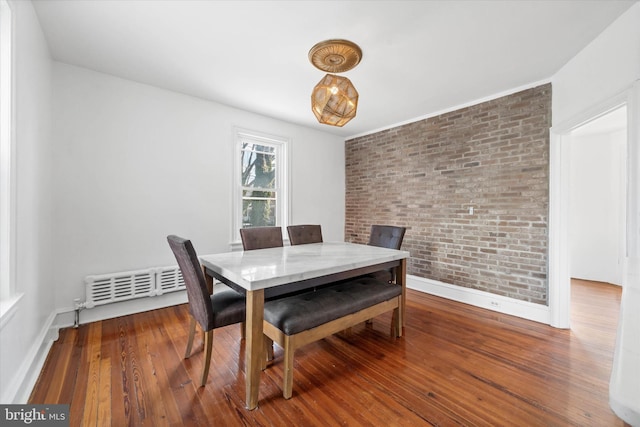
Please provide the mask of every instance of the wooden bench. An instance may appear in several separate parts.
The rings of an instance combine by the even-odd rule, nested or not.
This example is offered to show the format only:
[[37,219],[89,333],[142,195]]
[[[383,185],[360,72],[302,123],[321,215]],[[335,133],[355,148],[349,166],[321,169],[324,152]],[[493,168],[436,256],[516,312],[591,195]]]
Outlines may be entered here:
[[320,288],[316,290],[265,302],[263,331],[266,336],[284,348],[284,368],[283,395],[287,400],[292,396],[294,351],[298,348],[346,329],[386,312],[393,310],[391,333],[393,337],[400,337],[402,333],[402,290],[400,285],[385,282],[369,277],[359,277]]

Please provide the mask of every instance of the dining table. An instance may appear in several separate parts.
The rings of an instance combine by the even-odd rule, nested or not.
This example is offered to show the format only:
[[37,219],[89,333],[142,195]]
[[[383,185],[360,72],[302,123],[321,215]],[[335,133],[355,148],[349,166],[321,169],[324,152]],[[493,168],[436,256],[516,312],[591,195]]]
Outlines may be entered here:
[[245,348],[245,362],[246,374],[245,378],[246,398],[245,404],[248,409],[255,409],[258,405],[260,376],[265,355],[263,335],[264,304],[265,300],[287,294],[382,270],[395,269],[395,283],[402,287],[402,302],[403,320],[406,297],[406,279],[407,261],[411,254],[406,251],[346,242],[323,242],[317,243],[244,251],[236,251],[199,256],[209,287],[217,280],[246,295]]

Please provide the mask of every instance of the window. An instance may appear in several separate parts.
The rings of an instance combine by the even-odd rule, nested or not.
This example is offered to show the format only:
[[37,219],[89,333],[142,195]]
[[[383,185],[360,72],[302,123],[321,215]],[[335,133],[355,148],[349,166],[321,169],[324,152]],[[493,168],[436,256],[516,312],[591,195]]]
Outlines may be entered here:
[[234,197],[234,226],[233,235],[235,241],[239,239],[239,229],[243,228],[267,226],[286,226],[288,214],[288,198],[286,181],[287,171],[287,140],[284,138],[265,135],[259,133],[236,129],[236,149]]
[[7,300],[12,296],[11,279],[13,274],[12,261],[11,227],[12,207],[12,160],[13,156],[12,149],[12,29],[12,16],[10,7],[6,0],[0,0],[0,300]]

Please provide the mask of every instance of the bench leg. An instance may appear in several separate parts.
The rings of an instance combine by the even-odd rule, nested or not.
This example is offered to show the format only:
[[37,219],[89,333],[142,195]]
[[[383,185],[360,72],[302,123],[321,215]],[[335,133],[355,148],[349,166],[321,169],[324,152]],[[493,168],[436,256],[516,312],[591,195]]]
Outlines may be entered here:
[[399,297],[398,318],[398,337],[401,337],[403,335],[403,331],[405,320],[405,309],[404,305],[405,303],[405,299],[404,295],[403,295]]
[[395,338],[397,338],[401,336],[401,334],[399,324],[399,316],[400,310],[397,308],[393,310],[391,326],[391,336]]
[[273,341],[269,338],[265,336],[266,342],[265,342],[267,358],[266,359],[270,361],[274,359],[274,346]]
[[293,345],[294,341],[291,337],[285,335],[284,340],[284,359],[283,392],[284,399],[288,399],[292,397],[293,375],[293,367],[294,353],[295,349]]
[[273,342],[267,335],[263,335],[263,340],[265,349],[265,353],[266,357],[264,358],[263,363],[262,370],[266,369],[268,361],[272,361],[274,358],[274,351]]
[[399,296],[399,303],[398,307],[393,310],[392,318],[391,333],[392,336],[397,338],[402,336],[403,315],[402,304],[402,300]]

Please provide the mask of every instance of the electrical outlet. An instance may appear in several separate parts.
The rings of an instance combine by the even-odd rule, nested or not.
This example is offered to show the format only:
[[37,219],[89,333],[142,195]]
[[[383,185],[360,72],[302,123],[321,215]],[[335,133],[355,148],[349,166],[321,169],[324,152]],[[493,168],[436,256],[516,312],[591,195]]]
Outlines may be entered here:
[[491,301],[490,304],[490,305],[494,307],[498,307],[500,306],[499,302],[495,301]]

